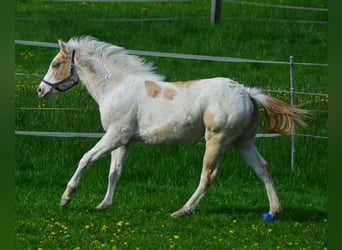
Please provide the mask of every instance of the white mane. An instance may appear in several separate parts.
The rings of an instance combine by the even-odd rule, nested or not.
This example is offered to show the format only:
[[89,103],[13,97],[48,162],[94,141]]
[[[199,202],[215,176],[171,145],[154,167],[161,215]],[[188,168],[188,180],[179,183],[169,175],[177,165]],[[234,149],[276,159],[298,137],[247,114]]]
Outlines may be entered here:
[[97,65],[104,67],[112,73],[117,72],[124,73],[128,73],[134,75],[148,76],[149,79],[158,81],[162,81],[165,77],[161,75],[154,73],[154,66],[150,63],[146,63],[143,59],[136,56],[127,54],[127,52],[124,48],[104,42],[100,41],[90,36],[86,36],[78,38],[76,37],[70,39],[67,43],[67,48],[71,50],[75,49],[76,53],[80,54],[85,58],[95,60]]

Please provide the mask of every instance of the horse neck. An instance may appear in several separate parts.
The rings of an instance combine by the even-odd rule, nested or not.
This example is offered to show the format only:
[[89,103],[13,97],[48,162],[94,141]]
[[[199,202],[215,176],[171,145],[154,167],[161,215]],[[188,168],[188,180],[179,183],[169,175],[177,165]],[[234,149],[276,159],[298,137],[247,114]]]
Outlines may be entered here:
[[80,80],[87,89],[89,93],[98,104],[103,98],[106,93],[108,93],[108,89],[115,84],[112,79],[119,79],[120,77],[119,73],[109,71],[103,64],[103,63],[98,60],[92,58],[81,56],[79,55],[76,59],[75,65],[76,65],[78,75]]
[[145,80],[151,80],[156,81],[163,80],[164,77],[153,73],[153,72],[147,69],[137,67],[137,68],[130,70],[130,67],[126,64],[130,63],[120,60],[116,61],[114,60],[109,64],[108,62],[104,62],[97,58],[91,57],[93,58],[78,56],[75,63],[80,80],[85,86],[90,94],[99,105],[100,100],[104,100],[104,95],[107,95],[109,91],[111,91],[113,87],[127,82],[128,78],[137,80],[138,78],[142,82]]

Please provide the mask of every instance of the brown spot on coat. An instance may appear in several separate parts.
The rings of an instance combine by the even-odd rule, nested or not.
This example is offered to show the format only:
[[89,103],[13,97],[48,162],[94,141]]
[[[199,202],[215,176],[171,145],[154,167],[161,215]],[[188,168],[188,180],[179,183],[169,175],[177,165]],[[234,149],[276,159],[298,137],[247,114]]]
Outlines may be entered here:
[[147,92],[148,96],[155,98],[156,97],[161,94],[162,89],[158,84],[152,81],[147,81],[149,80],[145,81],[145,88]]
[[168,88],[164,90],[163,93],[163,97],[167,99],[172,100],[174,96],[178,95],[177,94],[177,91],[176,90],[171,88]]
[[179,87],[183,87],[188,88],[193,84],[199,82],[196,80],[191,80],[193,81],[180,82],[182,81],[177,82],[173,82],[173,84]]
[[52,64],[52,67],[54,71],[54,76],[56,80],[62,80],[70,76],[70,64],[71,64],[69,56],[68,57],[65,53],[61,52],[59,56],[56,58]]

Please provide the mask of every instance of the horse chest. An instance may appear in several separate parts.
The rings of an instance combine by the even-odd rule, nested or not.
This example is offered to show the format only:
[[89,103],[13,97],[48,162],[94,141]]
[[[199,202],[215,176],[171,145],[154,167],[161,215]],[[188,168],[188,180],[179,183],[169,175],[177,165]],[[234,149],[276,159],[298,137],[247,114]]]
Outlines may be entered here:
[[134,108],[129,106],[118,105],[114,104],[109,104],[111,105],[100,105],[100,109],[101,123],[105,131],[107,131],[109,127],[126,128],[133,126],[132,120],[133,122],[135,118],[135,115]]

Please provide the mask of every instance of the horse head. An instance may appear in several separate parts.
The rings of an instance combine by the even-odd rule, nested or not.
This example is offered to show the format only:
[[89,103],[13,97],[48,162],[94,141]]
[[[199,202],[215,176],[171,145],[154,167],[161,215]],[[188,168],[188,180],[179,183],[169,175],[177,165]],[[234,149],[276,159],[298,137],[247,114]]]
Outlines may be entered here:
[[48,70],[42,81],[37,89],[38,97],[47,99],[51,98],[54,94],[65,91],[76,85],[78,82],[78,76],[75,67],[74,58],[75,60],[75,50],[70,50],[62,40],[58,40],[59,45],[60,47],[60,51],[55,57],[52,61]]

